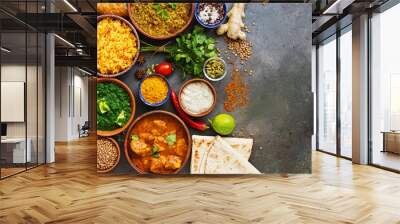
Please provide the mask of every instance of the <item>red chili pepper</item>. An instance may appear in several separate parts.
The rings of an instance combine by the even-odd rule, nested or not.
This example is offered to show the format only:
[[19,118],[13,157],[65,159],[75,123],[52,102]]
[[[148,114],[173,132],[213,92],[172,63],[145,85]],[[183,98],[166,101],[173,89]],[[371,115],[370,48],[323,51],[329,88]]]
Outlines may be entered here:
[[187,124],[192,128],[200,131],[204,131],[209,128],[206,124],[205,122],[197,121],[197,122],[192,120],[182,109],[180,106],[178,97],[177,97],[175,92],[172,88],[171,91],[171,96],[172,102],[179,115],[184,121]]

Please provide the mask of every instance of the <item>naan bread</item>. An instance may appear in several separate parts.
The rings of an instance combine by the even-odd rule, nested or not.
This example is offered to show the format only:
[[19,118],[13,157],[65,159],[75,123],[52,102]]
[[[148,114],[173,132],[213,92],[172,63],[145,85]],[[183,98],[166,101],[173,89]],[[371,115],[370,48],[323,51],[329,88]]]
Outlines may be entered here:
[[201,136],[193,135],[192,138],[192,146],[191,167],[191,174],[203,174],[205,169],[201,169],[201,165],[203,160],[203,158],[206,152],[209,148],[213,144],[215,137],[209,136]]
[[253,143],[253,139],[245,138],[237,138],[223,137],[222,139],[227,143],[237,152],[241,155],[247,160],[249,160],[252,150]]
[[242,156],[237,152],[227,143],[218,135],[215,140],[213,145],[209,147],[208,152],[206,152],[204,165],[204,173],[207,174],[260,174],[260,172],[249,162]]
[[[193,143],[192,146],[191,169],[192,174],[204,174],[204,164],[205,160],[203,160],[205,153],[213,143],[216,137],[212,136],[203,136],[193,135],[192,138]],[[241,155],[247,160],[250,158],[253,143],[253,139],[241,138],[233,138],[227,137],[225,138],[221,138],[225,141],[236,151]]]

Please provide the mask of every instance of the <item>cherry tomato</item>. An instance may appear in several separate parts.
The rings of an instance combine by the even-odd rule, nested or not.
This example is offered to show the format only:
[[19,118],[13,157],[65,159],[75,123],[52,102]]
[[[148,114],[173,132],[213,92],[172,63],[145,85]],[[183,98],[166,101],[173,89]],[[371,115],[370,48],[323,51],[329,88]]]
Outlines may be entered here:
[[163,62],[161,63],[156,66],[155,67],[155,72],[162,75],[166,76],[170,76],[173,72],[172,64],[167,62]]

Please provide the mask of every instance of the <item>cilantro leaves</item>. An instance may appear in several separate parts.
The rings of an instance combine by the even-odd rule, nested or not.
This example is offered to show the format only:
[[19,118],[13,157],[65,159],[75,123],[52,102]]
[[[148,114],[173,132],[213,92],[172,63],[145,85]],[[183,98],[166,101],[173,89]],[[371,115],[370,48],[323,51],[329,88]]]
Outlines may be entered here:
[[196,26],[192,32],[182,35],[176,39],[176,43],[172,45],[159,47],[143,42],[143,47],[141,47],[141,52],[163,52],[168,54],[168,59],[173,62],[178,68],[182,70],[183,78],[185,78],[189,75],[200,77],[204,76],[202,70],[204,62],[209,58],[217,56],[217,51],[215,46],[216,42],[214,38],[207,36],[204,29],[200,26]]
[[[160,3],[153,3],[152,6],[154,10],[155,10],[157,15],[161,16],[162,19],[165,20],[169,19],[169,14],[167,9],[163,7]],[[176,10],[177,5],[175,4],[177,3],[168,3],[168,7],[169,6],[174,10]]]
[[176,142],[176,134],[170,134],[168,135],[167,135],[165,139],[166,139],[167,143],[169,146],[173,146]]

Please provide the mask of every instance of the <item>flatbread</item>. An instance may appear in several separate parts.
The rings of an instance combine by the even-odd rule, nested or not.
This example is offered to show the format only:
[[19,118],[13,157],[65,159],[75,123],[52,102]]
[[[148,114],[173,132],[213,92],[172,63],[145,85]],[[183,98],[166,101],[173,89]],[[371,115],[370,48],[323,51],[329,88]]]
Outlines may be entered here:
[[[204,173],[204,169],[200,169],[204,155],[209,148],[213,144],[215,137],[209,136],[201,136],[193,135],[192,138],[192,146],[191,167],[191,174],[202,174]],[[200,171],[203,170],[202,172]]]
[[247,138],[237,138],[223,137],[222,139],[227,143],[237,152],[241,155],[247,160],[249,160],[252,150],[253,143],[253,139]]
[[226,142],[219,136],[217,136],[212,146],[210,146],[204,158],[205,159],[204,166],[204,173],[207,174],[260,174],[260,172],[249,162],[242,156],[237,152]]
[[[193,135],[192,138],[193,143],[192,145],[191,168],[191,174],[204,174],[204,164],[205,160],[203,158],[206,152],[213,143],[216,138],[215,136],[205,136]],[[253,139],[245,138],[236,138],[224,137],[223,140],[227,142],[230,146],[247,160],[250,158],[253,143]]]

